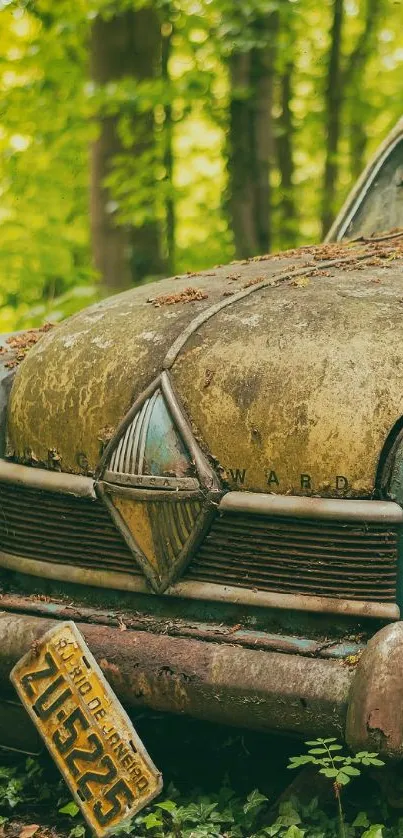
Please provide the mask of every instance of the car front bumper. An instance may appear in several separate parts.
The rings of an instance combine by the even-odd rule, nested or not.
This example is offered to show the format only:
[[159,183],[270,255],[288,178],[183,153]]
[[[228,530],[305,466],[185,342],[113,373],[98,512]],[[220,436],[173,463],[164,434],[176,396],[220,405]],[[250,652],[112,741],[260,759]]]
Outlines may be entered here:
[[[121,623],[117,626],[107,625],[94,608],[83,623],[67,605],[62,610],[51,603],[42,603],[41,607],[47,616],[39,616],[10,609],[0,611],[0,696],[6,700],[15,698],[8,674],[16,662],[56,620],[49,615],[54,611],[58,618],[74,619],[113,689],[127,709],[135,710],[141,707],[182,714],[231,725],[269,731],[278,731],[301,736],[335,736],[354,748],[374,750],[394,760],[403,756],[403,717],[400,709],[403,701],[403,621],[390,624],[375,634],[360,654],[345,657],[323,658],[261,648],[255,649],[223,642],[157,633],[152,630],[134,630]],[[7,725],[6,710],[3,711],[3,725]]]

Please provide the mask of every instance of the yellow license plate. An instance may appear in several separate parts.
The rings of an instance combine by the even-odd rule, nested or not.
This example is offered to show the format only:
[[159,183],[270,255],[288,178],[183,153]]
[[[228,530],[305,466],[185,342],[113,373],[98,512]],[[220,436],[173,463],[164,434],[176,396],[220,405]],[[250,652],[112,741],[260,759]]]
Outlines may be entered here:
[[162,779],[134,729],[129,718],[109,685],[74,622],[63,622],[44,634],[15,666],[10,677],[24,705],[39,731],[50,753],[65,779],[88,824],[99,838],[112,832],[146,805],[162,790]]

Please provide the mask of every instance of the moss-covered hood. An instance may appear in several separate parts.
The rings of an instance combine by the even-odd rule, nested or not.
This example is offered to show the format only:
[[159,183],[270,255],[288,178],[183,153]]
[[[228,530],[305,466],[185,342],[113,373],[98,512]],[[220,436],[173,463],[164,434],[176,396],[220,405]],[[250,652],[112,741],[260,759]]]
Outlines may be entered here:
[[[166,354],[186,328],[188,336],[170,369],[171,378],[199,439],[231,486],[252,491],[370,497],[380,453],[389,431],[403,414],[403,235],[376,241],[308,248],[223,267],[197,275],[179,277],[141,287],[101,302],[68,320],[44,336],[23,361],[15,378],[9,405],[8,428],[9,453],[18,460],[58,468],[68,472],[94,474],[104,445],[137,397],[162,370]],[[190,285],[201,299],[189,302],[180,296]],[[202,312],[212,314],[203,321]]]

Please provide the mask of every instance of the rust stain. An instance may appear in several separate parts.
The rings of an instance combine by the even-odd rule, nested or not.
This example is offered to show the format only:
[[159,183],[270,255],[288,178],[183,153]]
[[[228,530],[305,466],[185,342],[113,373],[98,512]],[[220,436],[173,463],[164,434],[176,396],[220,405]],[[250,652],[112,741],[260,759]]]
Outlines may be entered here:
[[403,724],[401,710],[403,695],[403,689],[401,677],[402,655],[403,623],[398,621],[381,629],[369,641],[361,656],[358,666],[353,676],[346,722],[346,740],[349,746],[356,751],[361,750],[378,751],[381,756],[401,760],[403,755]]

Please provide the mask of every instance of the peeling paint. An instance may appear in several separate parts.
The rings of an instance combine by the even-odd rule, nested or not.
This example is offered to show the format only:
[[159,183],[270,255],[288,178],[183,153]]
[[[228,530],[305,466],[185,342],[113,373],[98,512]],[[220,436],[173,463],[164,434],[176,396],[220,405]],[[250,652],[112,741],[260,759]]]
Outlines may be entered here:
[[403,701],[403,685],[401,676],[403,661],[403,622],[397,622],[382,629],[371,639],[360,657],[353,683],[350,697],[346,729],[346,741],[353,750],[377,751],[383,756],[401,760],[403,756],[403,722],[401,710]]
[[162,340],[162,336],[157,334],[155,331],[145,331],[140,334],[140,338],[141,338],[147,341],[152,341],[159,342]]

